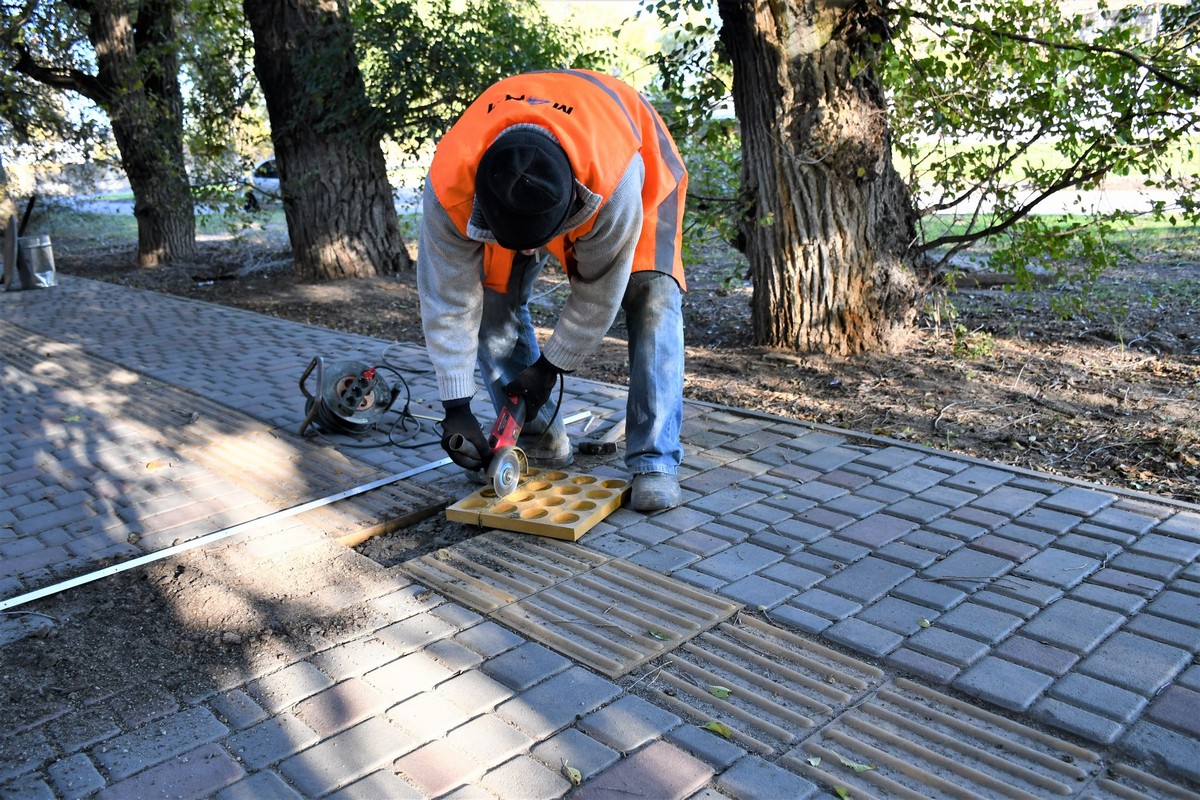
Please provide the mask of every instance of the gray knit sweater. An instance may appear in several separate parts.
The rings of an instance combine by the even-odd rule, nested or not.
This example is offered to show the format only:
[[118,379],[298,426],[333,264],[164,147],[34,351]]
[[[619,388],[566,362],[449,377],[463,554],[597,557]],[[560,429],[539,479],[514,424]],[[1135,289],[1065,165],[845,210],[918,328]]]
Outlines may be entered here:
[[[447,400],[471,397],[476,390],[474,377],[483,300],[483,243],[496,241],[477,208],[473,210],[465,238],[444,210],[427,181],[423,197],[423,209],[418,247],[417,278],[424,335],[437,376],[440,399]],[[640,154],[635,154],[608,202],[576,181],[576,188],[583,207],[567,219],[562,232],[570,231],[587,221],[600,208],[595,224],[589,234],[574,241],[577,269],[570,281],[570,294],[550,337],[540,346],[547,359],[562,370],[575,370],[594,351],[615,319],[629,279],[643,217],[641,193],[645,169]]]

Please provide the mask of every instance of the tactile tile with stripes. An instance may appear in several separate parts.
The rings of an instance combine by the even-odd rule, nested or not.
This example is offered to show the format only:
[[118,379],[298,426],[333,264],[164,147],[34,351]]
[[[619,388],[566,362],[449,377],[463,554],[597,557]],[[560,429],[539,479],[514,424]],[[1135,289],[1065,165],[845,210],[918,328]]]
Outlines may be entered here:
[[428,586],[511,627],[557,651],[614,679],[676,648],[737,612],[741,605],[624,560],[605,556],[566,541],[488,531],[471,539],[404,563],[399,569]]

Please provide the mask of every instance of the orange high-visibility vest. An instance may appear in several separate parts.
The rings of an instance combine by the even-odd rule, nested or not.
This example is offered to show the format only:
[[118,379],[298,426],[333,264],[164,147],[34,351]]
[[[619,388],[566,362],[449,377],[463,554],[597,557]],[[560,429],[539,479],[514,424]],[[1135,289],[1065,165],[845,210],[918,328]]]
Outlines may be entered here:
[[[672,275],[685,288],[681,251],[687,173],[677,149],[658,113],[635,89],[612,77],[588,70],[565,70],[530,73],[503,79],[483,92],[439,142],[428,177],[433,191],[460,233],[466,235],[475,195],[475,174],[483,153],[504,129],[517,124],[535,124],[551,131],[563,147],[579,182],[607,202],[636,152],[640,152],[645,166],[645,182],[642,190],[643,222],[634,257],[633,270],[658,270]],[[489,242],[484,249],[484,282],[490,289],[506,292],[514,253]],[[575,274],[574,241],[592,230],[596,216],[549,242],[545,248],[559,258],[569,276]]]

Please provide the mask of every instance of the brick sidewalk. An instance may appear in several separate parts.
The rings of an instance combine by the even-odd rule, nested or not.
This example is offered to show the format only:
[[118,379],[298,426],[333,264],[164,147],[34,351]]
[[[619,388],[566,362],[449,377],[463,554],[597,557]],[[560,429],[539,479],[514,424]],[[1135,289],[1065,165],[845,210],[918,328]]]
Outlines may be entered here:
[[[558,797],[571,790],[562,761],[584,776],[577,797],[809,797],[843,785],[855,796],[995,794],[999,786],[1074,797],[1189,796],[1200,776],[1200,508],[735,409],[688,403],[683,507],[649,517],[620,509],[580,540],[597,561],[649,569],[677,588],[744,605],[744,612],[629,674],[605,677],[452,585],[422,585],[402,569],[384,571],[348,549],[343,556],[374,589],[360,625],[339,640],[183,698],[162,686],[162,708],[123,716],[106,700],[85,718],[61,717],[8,735],[6,751],[25,755],[0,764],[0,797],[104,796]],[[267,436],[286,453],[306,445],[294,434],[301,402],[296,380],[315,354],[377,362],[388,343],[135,290],[65,277],[57,290],[0,295],[4,388],[0,392],[1,598],[100,557],[138,553],[280,507],[215,465],[215,431],[190,430],[194,408],[238,420],[233,436]],[[361,475],[400,471],[441,456],[433,442],[412,450],[343,451]],[[567,411],[623,405],[620,388],[569,380]],[[434,399],[423,351],[401,347],[416,404]],[[447,481],[455,471],[441,468],[413,480],[414,488]],[[729,739],[700,727],[711,718],[728,724]],[[329,490],[317,482],[296,488],[297,498]],[[9,621],[9,639],[28,633],[31,623]],[[705,686],[731,688],[732,698],[716,698]],[[469,585],[495,580],[482,570]]]

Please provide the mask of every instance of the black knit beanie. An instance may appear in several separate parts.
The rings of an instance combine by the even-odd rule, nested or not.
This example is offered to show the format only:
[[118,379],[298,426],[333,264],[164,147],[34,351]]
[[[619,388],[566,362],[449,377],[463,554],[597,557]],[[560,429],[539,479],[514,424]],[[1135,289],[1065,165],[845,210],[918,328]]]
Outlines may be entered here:
[[503,134],[487,149],[480,161],[476,177],[476,203],[501,247],[514,250],[535,249],[545,244],[559,232],[569,213],[573,198],[574,180],[571,165],[560,145],[548,135],[527,129],[516,129]]

